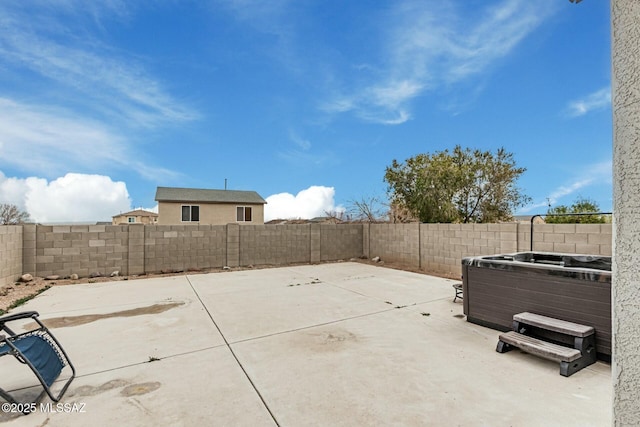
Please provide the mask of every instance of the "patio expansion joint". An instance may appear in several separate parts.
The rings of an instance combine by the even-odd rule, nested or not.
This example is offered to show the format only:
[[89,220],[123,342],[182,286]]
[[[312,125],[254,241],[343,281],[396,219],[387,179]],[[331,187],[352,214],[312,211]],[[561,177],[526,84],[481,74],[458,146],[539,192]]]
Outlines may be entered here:
[[356,319],[373,316],[393,311],[407,307],[406,305],[401,307],[392,307],[377,311],[330,321],[306,326],[301,327],[259,336],[239,340],[231,342],[230,344],[238,344],[286,334],[315,328],[334,324]]
[[[327,281],[322,283],[324,283],[335,287],[367,298],[372,299],[383,302],[388,303],[388,301],[385,301],[377,297],[360,292],[347,288],[341,286],[331,282]],[[425,301],[421,301],[415,302],[408,304],[404,304],[398,308],[402,308],[428,303],[444,300],[448,300],[451,298],[447,296],[447,297],[436,298]]]
[[186,278],[195,295],[215,327],[218,331],[223,339],[226,346],[254,390],[272,419],[276,426],[280,427],[280,425],[274,414],[243,365],[239,359],[222,331],[216,322],[211,313],[204,303],[187,275]]

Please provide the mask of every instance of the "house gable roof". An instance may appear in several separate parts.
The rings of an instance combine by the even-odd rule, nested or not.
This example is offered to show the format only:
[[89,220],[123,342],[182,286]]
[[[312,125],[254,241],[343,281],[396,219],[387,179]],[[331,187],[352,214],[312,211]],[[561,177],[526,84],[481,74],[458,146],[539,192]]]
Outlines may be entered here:
[[118,214],[119,215],[114,215],[113,218],[123,216],[143,216],[154,217],[158,217],[157,213],[140,209],[136,209],[136,210]]
[[234,203],[257,204],[265,204],[267,203],[257,192],[253,191],[226,190],[210,189],[176,188],[174,187],[157,187],[155,200],[159,202],[191,202],[214,203]]

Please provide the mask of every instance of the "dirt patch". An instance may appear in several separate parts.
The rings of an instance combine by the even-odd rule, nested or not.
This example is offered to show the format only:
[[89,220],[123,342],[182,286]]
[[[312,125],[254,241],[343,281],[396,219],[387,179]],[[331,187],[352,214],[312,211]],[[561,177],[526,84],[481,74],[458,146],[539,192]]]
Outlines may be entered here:
[[125,380],[119,379],[112,380],[99,386],[84,385],[71,390],[67,396],[68,397],[80,397],[93,396],[115,389],[121,388],[120,394],[127,397],[141,395],[157,390],[161,387],[161,382],[151,382],[132,384]]
[[325,353],[334,353],[344,351],[359,343],[362,340],[352,332],[342,328],[334,328],[321,331],[305,331],[299,334],[292,335],[292,346],[312,352],[316,354]]
[[[173,302],[175,303],[160,304],[156,304],[149,306],[109,313],[101,314],[92,314],[76,316],[68,316],[46,319],[42,319],[42,322],[49,328],[57,328],[77,326],[93,322],[98,320],[117,317],[128,317],[151,314],[158,314],[184,304],[184,302]],[[24,329],[28,330],[32,329],[38,326],[34,323],[25,325]]]
[[46,281],[42,280],[34,281],[26,283],[22,283],[18,282],[0,287],[0,314],[6,311],[14,304],[18,303],[22,300],[25,300],[38,294],[45,290],[47,286],[51,286]]
[[84,385],[71,390],[67,396],[70,397],[81,396],[79,397],[89,396],[93,396],[107,391],[112,389],[124,387],[128,386],[130,384],[126,381],[121,379],[115,379],[117,380],[112,380],[99,386]]
[[120,394],[127,397],[141,395],[157,390],[162,384],[158,382],[148,382],[146,383],[142,383],[130,385],[121,390]]

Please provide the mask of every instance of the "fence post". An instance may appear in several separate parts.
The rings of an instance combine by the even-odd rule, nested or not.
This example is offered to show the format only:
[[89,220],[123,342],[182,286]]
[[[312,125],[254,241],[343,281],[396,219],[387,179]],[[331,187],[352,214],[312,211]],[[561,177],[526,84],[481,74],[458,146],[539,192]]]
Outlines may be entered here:
[[310,263],[319,263],[321,260],[321,228],[320,224],[310,224]]
[[236,267],[240,265],[240,224],[228,223],[227,226],[227,261],[226,265],[230,267]]
[[23,238],[22,247],[22,272],[32,274],[33,276],[37,276],[36,251],[36,231],[37,225],[33,224],[24,224],[22,227],[22,240]]
[[126,274],[131,275],[139,275],[145,273],[145,224],[130,224],[127,226],[128,236],[128,268]]

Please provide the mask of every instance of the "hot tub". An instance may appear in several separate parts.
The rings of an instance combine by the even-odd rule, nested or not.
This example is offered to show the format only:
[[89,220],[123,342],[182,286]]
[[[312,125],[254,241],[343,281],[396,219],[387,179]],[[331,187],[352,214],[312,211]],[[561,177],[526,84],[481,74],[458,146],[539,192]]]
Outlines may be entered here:
[[511,330],[513,315],[526,311],[594,327],[596,331],[596,345],[599,359],[610,361],[611,355],[611,257],[569,254],[533,252],[518,253],[464,258],[462,263],[464,302],[464,311],[468,321],[502,331]]

